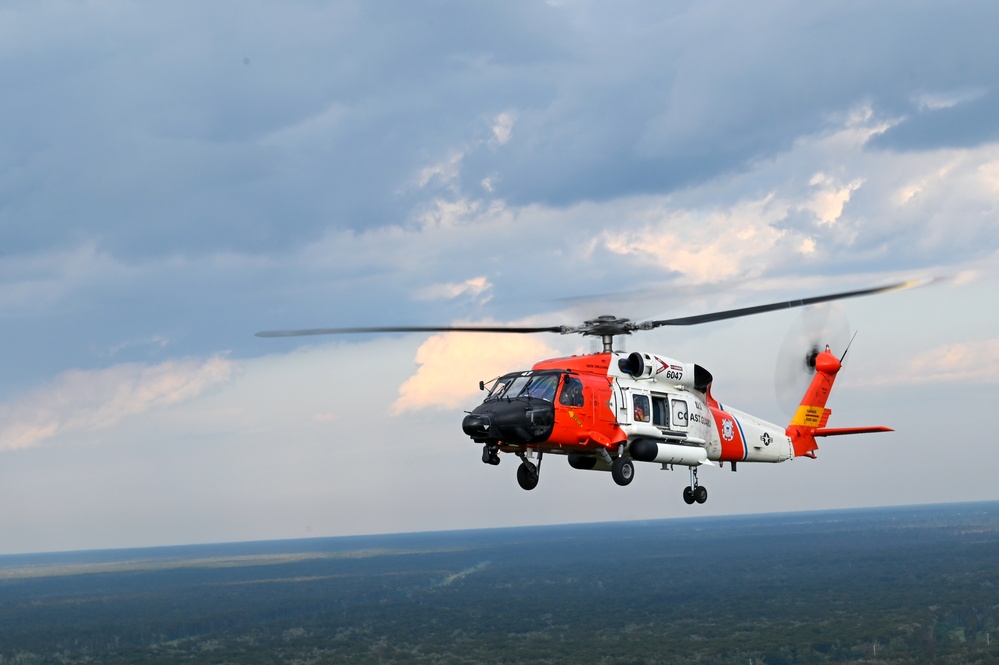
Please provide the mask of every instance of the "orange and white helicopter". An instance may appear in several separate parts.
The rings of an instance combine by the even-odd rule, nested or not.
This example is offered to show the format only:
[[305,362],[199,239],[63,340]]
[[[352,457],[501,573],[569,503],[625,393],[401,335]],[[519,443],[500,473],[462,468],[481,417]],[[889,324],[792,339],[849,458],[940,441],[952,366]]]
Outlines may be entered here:
[[[802,361],[813,376],[789,425],[774,424],[720,403],[712,394],[712,373],[699,365],[647,352],[614,351],[614,337],[666,326],[686,326],[910,288],[921,282],[909,281],[879,287],[678,318],[638,322],[605,315],[576,326],[513,327],[499,326],[420,326],[333,328],[259,332],[258,337],[277,337],[356,333],[422,332],[558,333],[600,337],[603,346],[599,353],[538,361],[530,370],[511,372],[489,382],[486,398],[463,418],[462,429],[475,443],[483,445],[482,462],[498,466],[501,452],[518,456],[517,480],[524,490],[534,489],[539,482],[541,461],[545,454],[565,455],[574,469],[609,471],[616,484],[624,487],[633,481],[636,461],[658,464],[667,469],[678,464],[689,468],[690,484],[682,492],[686,504],[705,503],[708,490],[698,482],[698,467],[728,463],[734,472],[739,462],[779,463],[801,456],[815,458],[818,438],[841,435],[893,431],[885,426],[827,428],[831,410],[825,407],[845,353],[838,358],[829,347],[808,349]],[[480,390],[487,390],[486,382],[479,382]]]

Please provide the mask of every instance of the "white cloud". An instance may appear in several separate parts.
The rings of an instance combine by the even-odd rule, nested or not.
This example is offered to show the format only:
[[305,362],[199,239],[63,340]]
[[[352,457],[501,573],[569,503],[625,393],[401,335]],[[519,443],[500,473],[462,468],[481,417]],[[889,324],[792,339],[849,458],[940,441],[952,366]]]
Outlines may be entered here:
[[431,165],[422,168],[419,173],[417,180],[418,186],[422,189],[433,183],[440,185],[450,185],[459,178],[461,163],[465,156],[464,152],[458,150],[454,150],[449,153],[447,157],[441,161]]
[[989,161],[978,166],[978,172],[987,187],[996,192],[999,192],[999,161]]
[[864,381],[860,384],[873,387],[924,385],[931,384],[939,386],[947,384],[999,384],[999,338],[985,340],[940,345],[919,353],[906,360],[898,370],[886,372],[883,377]]
[[655,264],[667,270],[681,273],[687,280],[695,282],[715,282],[742,275],[759,273],[766,264],[760,259],[784,236],[784,232],[775,228],[774,224],[782,217],[785,211],[773,205],[772,196],[760,199],[741,202],[729,209],[664,211],[660,219],[638,232],[604,233],[605,245],[613,253],[632,256],[639,260]]
[[236,363],[221,356],[216,356],[205,360],[179,360],[163,362],[157,365],[123,364],[100,370],[73,370],[63,373],[50,384],[25,395],[13,403],[0,406],[0,450],[10,450],[34,446],[54,437],[109,428],[128,418],[147,411],[191,400],[215,385],[228,381],[237,369]]
[[516,120],[516,113],[512,111],[508,111],[499,114],[496,118],[492,126],[492,136],[491,143],[498,145],[504,145],[508,143],[512,136],[513,127]]
[[822,224],[831,224],[837,221],[843,213],[844,206],[850,199],[853,192],[861,186],[862,180],[858,179],[841,186],[832,178],[820,172],[811,179],[810,184],[817,190],[811,198],[803,207],[813,212]]
[[421,214],[419,218],[421,225],[425,228],[447,228],[459,225],[477,213],[480,209],[482,202],[478,200],[463,198],[452,200],[436,198],[428,209]]
[[972,90],[965,90],[934,92],[925,92],[915,96],[914,101],[920,110],[937,110],[951,108],[961,104],[981,98],[986,92],[986,88],[977,88]]
[[431,285],[418,291],[415,297],[419,300],[449,300],[457,298],[463,295],[478,296],[485,296],[479,301],[484,303],[491,299],[490,291],[493,286],[485,276],[479,276],[457,283],[443,283]]
[[467,406],[471,398],[477,394],[479,380],[487,380],[510,371],[529,369],[537,360],[560,355],[557,351],[545,344],[538,336],[526,335],[479,333],[443,333],[431,337],[418,348],[415,360],[420,366],[416,373],[401,386],[392,410],[397,414],[432,407],[452,409]]

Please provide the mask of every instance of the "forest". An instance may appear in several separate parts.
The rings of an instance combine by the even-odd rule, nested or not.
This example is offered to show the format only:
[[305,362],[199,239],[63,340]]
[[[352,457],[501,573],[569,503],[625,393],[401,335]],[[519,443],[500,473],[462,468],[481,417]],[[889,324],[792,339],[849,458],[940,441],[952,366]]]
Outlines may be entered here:
[[96,552],[0,557],[0,665],[66,663],[563,663],[646,664],[665,663],[999,663],[999,502],[732,517],[702,518]]

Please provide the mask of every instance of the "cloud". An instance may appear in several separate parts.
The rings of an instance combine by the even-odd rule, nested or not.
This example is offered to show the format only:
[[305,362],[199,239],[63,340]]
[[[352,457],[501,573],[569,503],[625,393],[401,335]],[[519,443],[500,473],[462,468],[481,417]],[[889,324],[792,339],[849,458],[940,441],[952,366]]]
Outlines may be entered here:
[[834,180],[825,174],[819,173],[811,178],[809,185],[817,188],[815,195],[804,207],[812,211],[816,216],[821,224],[831,224],[835,222],[841,217],[844,207],[849,201],[853,192],[862,185],[862,180],[856,180],[840,187]]
[[872,139],[871,147],[901,151],[914,151],[974,147],[999,141],[999,92],[989,91],[948,99],[920,100],[919,105],[910,115],[882,134]]
[[124,420],[150,410],[163,408],[193,399],[215,385],[227,382],[237,370],[237,363],[220,356],[204,360],[173,360],[150,366],[131,363],[93,371],[74,370],[63,373],[50,384],[24,396],[12,403],[0,407],[0,450],[10,450],[35,446],[49,439],[110,428]]
[[478,381],[490,379],[510,371],[530,369],[537,360],[558,356],[559,352],[547,345],[538,336],[483,333],[443,333],[431,337],[419,347],[415,359],[420,368],[399,388],[399,396],[393,405],[393,412],[397,414],[429,408],[453,409],[467,406],[472,398],[478,393]]
[[966,385],[999,383],[999,338],[941,345],[919,353],[906,360],[903,367],[881,378],[862,381],[862,385],[875,387],[892,386],[960,384]]
[[420,188],[424,188],[432,183],[436,183],[440,185],[451,185],[459,176],[461,163],[464,156],[462,152],[455,150],[450,153],[445,159],[437,163],[421,168],[419,174],[417,181]]
[[474,297],[483,304],[492,298],[490,292],[493,286],[485,276],[478,276],[459,283],[443,283],[430,285],[419,290],[415,297],[419,300],[436,300],[441,299],[450,300],[465,295]]
[[947,382],[974,383],[999,382],[999,338],[982,341],[945,345],[934,348],[914,358],[910,362],[906,372],[907,380],[914,383]]
[[[867,149],[866,141],[884,125],[884,119],[862,108],[837,120],[839,124],[799,140],[779,157],[697,187],[560,206],[512,204],[499,196],[438,192],[391,225],[357,231],[332,226],[315,239],[281,255],[238,252],[135,258],[88,241],[74,248],[33,254],[13,252],[0,259],[0,311],[9,348],[35,350],[33,362],[8,361],[4,391],[35,383],[68,367],[98,367],[117,349],[117,361],[158,362],[168,355],[204,357],[226,348],[241,356],[266,352],[252,333],[262,329],[437,323],[479,315],[508,321],[541,310],[549,299],[665,284],[734,281],[782,279],[856,272],[893,275],[929,267],[960,271],[964,265],[991,255],[999,241],[994,211],[999,179],[999,146],[907,154]],[[138,340],[169,340],[169,345],[135,344]],[[488,311],[468,311],[488,298]],[[476,282],[463,283],[470,276],[484,280],[481,294]]]
[[338,102],[332,102],[327,108],[317,114],[299,121],[289,126],[281,128],[272,132],[261,140],[262,145],[273,145],[285,148],[293,147],[298,144],[303,144],[324,140],[342,126],[349,116],[350,109]]
[[663,217],[640,232],[604,234],[606,247],[616,254],[630,255],[641,261],[651,262],[696,282],[708,282],[725,280],[740,275],[759,273],[762,266],[759,258],[771,250],[784,234],[773,225],[782,217],[783,210],[771,207],[772,198],[767,198],[741,203],[729,210],[664,212]]
[[[696,186],[779,157],[798,140],[829,128],[831,118],[864,104],[901,123],[878,140],[887,141],[925,118],[940,117],[939,129],[960,132],[966,124],[939,114],[966,113],[976,126],[962,147],[989,141],[997,65],[992,36],[981,27],[993,24],[996,7],[972,3],[960,9],[887,3],[874,13],[850,7],[770,4],[749,8],[717,1],[681,5],[631,2],[625,10],[578,2],[557,7],[531,2],[427,8],[398,3],[389,8],[354,3],[262,5],[236,12],[229,1],[207,9],[195,3],[141,7],[114,0],[95,11],[23,5],[5,15],[12,27],[2,53],[21,73],[5,81],[0,141],[4,146],[0,220],[9,250],[38,251],[88,242],[129,256],[230,251],[276,255],[295,250],[332,227],[359,230],[398,224],[443,190],[458,186],[457,174],[492,191],[510,206],[570,206],[585,200],[611,200]],[[947,24],[951,49],[925,49],[925,28]]]
[[492,129],[492,135],[491,142],[501,146],[507,144],[510,140],[512,136],[512,132],[516,119],[516,112],[511,111],[501,113],[496,117]]

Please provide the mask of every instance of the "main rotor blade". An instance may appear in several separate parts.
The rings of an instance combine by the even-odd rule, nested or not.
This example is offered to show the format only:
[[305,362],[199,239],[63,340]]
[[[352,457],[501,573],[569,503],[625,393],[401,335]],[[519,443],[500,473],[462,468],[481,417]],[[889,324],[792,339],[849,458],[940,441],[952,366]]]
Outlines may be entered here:
[[740,317],[773,311],[822,303],[831,301],[877,294],[907,289],[926,284],[924,280],[909,280],[909,281],[873,288],[845,292],[789,301],[722,311],[700,315],[659,320],[649,322],[651,328],[663,326],[676,326],[693,325]]
[[550,332],[559,333],[563,331],[563,326],[529,327],[491,326],[390,326],[383,327],[318,328],[312,329],[266,331],[258,332],[255,336],[268,338],[342,334],[383,333],[414,332],[469,332],[526,334],[544,332]]

